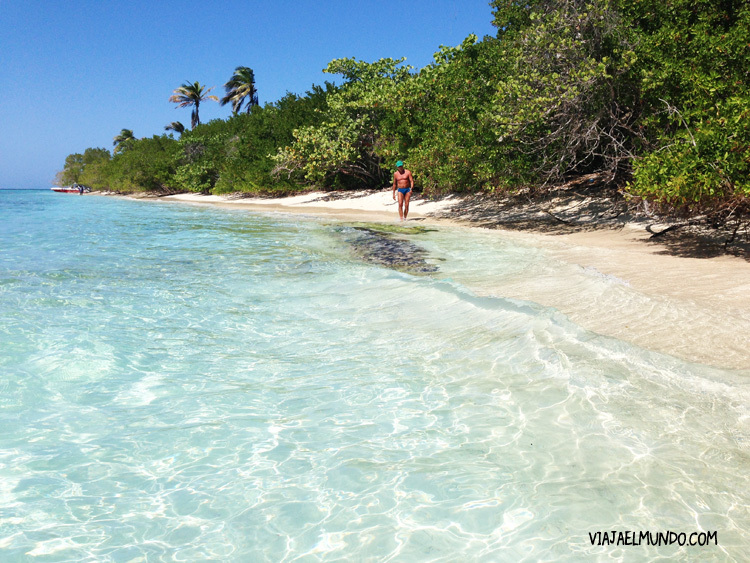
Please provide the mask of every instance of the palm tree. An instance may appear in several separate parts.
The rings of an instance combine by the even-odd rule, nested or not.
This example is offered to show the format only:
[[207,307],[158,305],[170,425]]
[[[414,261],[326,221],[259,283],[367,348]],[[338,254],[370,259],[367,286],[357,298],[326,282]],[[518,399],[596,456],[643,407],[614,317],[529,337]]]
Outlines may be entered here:
[[194,106],[191,115],[191,128],[195,128],[200,123],[199,116],[199,108],[200,102],[210,99],[218,102],[217,96],[207,94],[214,88],[207,88],[198,82],[192,83],[186,82],[178,88],[173,91],[173,95],[169,99],[169,101],[178,104],[178,107]]
[[113,138],[114,153],[122,152],[128,145],[131,141],[135,140],[132,130],[126,129],[122,129],[118,135]]
[[225,85],[226,94],[219,103],[223,106],[230,102],[232,103],[232,108],[235,115],[240,111],[244,102],[247,102],[246,111],[249,113],[252,106],[258,105],[258,97],[254,79],[254,73],[252,69],[248,67],[240,66],[235,69],[235,73]]
[[165,132],[166,131],[173,131],[181,135],[185,130],[185,126],[180,122],[178,121],[174,121],[164,127]]

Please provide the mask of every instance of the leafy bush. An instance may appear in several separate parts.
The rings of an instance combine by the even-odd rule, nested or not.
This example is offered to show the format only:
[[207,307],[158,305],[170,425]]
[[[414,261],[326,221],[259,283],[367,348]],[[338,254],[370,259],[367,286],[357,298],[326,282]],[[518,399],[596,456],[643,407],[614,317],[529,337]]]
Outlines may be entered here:
[[103,176],[107,179],[102,181],[103,187],[117,191],[129,192],[134,191],[175,191],[175,176],[177,159],[179,152],[179,146],[176,140],[164,135],[130,141],[128,147],[114,156],[103,171]]
[[639,35],[639,64],[644,105],[648,108],[640,124],[650,140],[650,146],[634,161],[634,178],[629,188],[632,193],[679,206],[750,195],[750,136],[747,125],[750,114],[750,43],[750,5],[738,0],[716,2],[704,0],[672,0],[668,2],[649,0],[641,2],[621,2],[623,11],[635,25]]

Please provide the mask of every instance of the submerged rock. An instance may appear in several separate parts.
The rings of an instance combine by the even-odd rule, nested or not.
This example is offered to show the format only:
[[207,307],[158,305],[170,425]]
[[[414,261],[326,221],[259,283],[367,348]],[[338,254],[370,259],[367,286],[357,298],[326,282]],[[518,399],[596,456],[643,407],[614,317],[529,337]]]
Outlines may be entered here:
[[392,235],[397,234],[419,234],[429,231],[423,227],[401,227],[388,225],[357,223],[335,228],[353,249],[356,255],[367,262],[415,274],[431,273],[438,270],[437,266],[427,263],[425,259],[427,253],[424,249],[409,241]]

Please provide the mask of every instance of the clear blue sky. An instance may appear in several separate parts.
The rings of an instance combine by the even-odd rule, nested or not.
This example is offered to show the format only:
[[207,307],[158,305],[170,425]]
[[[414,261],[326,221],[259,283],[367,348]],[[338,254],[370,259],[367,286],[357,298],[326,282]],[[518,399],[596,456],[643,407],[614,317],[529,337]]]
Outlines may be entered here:
[[[173,90],[187,80],[217,87],[212,93],[222,96],[223,86],[238,65],[254,69],[261,104],[276,101],[287,92],[304,94],[312,85],[336,78],[321,71],[334,58],[353,57],[370,62],[384,57],[403,58],[417,69],[429,64],[440,45],[458,45],[468,34],[495,35],[488,0],[227,0],[220,2],[137,0],[122,2],[111,0],[0,0],[0,188],[48,188],[67,155],[93,147],[112,148],[112,138],[124,128],[133,130],[136,138],[160,134],[170,121],[190,122],[190,108],[177,109],[167,101]],[[201,121],[228,117],[231,107],[209,102],[201,106]]]

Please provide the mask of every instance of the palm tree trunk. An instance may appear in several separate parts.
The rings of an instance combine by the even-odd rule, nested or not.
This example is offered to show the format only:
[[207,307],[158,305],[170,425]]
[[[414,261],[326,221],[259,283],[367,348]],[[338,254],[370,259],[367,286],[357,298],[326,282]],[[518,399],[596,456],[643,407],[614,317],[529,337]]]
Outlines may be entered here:
[[191,117],[192,118],[191,123],[191,128],[194,129],[200,123],[199,118],[199,100],[196,100],[195,102],[193,111]]

